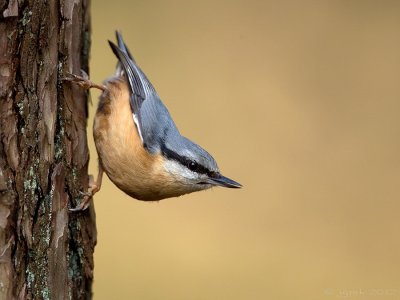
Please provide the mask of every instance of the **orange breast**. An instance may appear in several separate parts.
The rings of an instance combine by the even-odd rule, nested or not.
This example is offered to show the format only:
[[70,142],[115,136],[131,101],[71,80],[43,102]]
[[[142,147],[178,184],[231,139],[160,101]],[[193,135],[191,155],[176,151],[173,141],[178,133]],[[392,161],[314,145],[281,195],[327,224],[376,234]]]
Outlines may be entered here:
[[94,122],[94,138],[100,162],[109,178],[122,190],[131,196],[138,199],[145,200],[156,200],[164,198],[159,185],[165,183],[165,171],[163,168],[163,159],[161,155],[153,155],[147,152],[143,147],[135,124],[134,124],[129,101],[129,91],[125,81],[120,78],[112,78],[106,84],[107,90],[101,95],[99,105]]

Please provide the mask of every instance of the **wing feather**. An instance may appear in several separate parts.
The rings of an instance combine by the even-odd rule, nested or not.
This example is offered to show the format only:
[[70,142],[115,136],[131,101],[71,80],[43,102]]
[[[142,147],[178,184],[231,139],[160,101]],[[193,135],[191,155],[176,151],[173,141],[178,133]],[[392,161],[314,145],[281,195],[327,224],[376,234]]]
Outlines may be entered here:
[[121,34],[118,32],[116,33],[118,46],[109,40],[110,47],[119,60],[117,69],[121,70],[116,74],[121,74],[121,72],[126,75],[130,92],[130,104],[133,116],[133,121],[135,122],[139,135],[144,146],[148,151],[153,152],[159,150],[159,141],[165,139],[165,134],[169,131],[164,129],[165,126],[170,127],[174,127],[176,132],[178,132],[170,116],[168,111],[162,103],[157,94],[153,86],[146,76],[138,66],[122,38]]

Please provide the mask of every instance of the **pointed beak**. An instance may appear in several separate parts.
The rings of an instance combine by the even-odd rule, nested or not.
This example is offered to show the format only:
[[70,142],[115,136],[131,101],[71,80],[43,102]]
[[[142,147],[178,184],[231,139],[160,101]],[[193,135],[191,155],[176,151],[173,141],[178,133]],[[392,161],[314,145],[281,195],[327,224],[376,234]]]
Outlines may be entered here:
[[243,186],[237,182],[226,177],[220,174],[219,174],[215,177],[209,178],[209,183],[214,185],[223,187],[232,188],[240,188]]

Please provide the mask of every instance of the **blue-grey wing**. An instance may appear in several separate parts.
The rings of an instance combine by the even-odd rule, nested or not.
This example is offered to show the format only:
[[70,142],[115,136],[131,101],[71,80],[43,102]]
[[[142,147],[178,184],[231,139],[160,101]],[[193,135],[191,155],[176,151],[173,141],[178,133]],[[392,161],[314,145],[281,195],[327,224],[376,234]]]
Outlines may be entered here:
[[136,64],[131,54],[122,39],[121,35],[117,33],[118,46],[109,41],[110,46],[117,57],[122,68],[127,78],[131,94],[130,99],[130,104],[133,115],[133,119],[136,125],[140,137],[144,146],[149,152],[153,153],[159,150],[161,141],[171,132],[177,132],[176,127],[172,120],[168,111],[161,101],[150,81]]
[[141,130],[144,142],[144,146],[148,149],[150,153],[155,153],[161,151],[161,146],[165,144],[167,140],[180,135],[180,134],[167,109],[160,99],[156,94],[155,96],[147,99],[143,103],[140,109],[141,122],[142,126]]

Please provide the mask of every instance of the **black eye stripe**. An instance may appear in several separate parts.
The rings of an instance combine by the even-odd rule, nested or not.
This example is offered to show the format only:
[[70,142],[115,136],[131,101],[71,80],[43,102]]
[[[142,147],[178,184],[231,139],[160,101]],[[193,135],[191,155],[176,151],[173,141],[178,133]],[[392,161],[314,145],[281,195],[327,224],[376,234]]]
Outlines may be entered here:
[[185,165],[191,170],[195,172],[204,174],[208,174],[212,171],[209,170],[205,167],[199,164],[198,163],[187,158],[184,158],[184,159],[186,163]]
[[195,172],[203,174],[206,174],[211,177],[215,176],[215,173],[204,166],[184,156],[182,156],[164,146],[164,147],[160,148],[164,156],[170,159],[174,160],[178,162],[189,169]]

